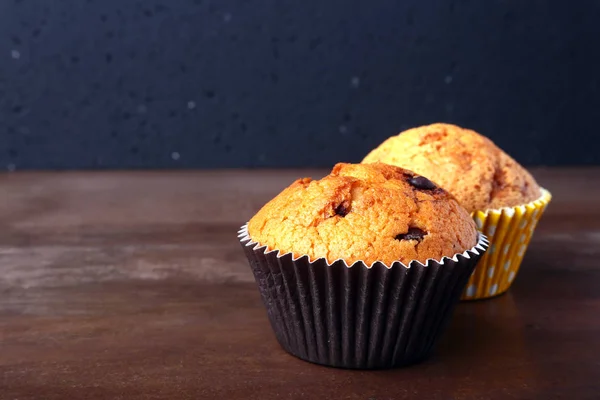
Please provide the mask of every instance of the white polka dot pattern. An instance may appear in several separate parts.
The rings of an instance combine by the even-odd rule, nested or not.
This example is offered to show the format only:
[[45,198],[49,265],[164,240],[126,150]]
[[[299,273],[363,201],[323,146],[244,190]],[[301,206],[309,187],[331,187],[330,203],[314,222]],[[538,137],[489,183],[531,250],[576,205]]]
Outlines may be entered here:
[[466,293],[466,295],[469,297],[473,297],[475,295],[476,291],[476,287],[475,285],[471,285],[467,288]]
[[490,246],[488,251],[482,258],[470,278],[463,295],[463,299],[479,299],[494,296],[505,292],[510,286],[517,274],[538,221],[552,196],[544,189],[541,198],[526,205],[483,212],[479,211],[472,216],[479,230],[486,234],[490,240]]
[[519,242],[521,243],[525,243],[527,238],[528,237],[524,234],[523,233],[520,237]]
[[512,282],[513,281],[515,276],[515,272],[513,271],[512,270],[509,274],[508,279],[509,282]]
[[482,220],[477,217],[474,218],[477,228],[482,230],[483,224]]

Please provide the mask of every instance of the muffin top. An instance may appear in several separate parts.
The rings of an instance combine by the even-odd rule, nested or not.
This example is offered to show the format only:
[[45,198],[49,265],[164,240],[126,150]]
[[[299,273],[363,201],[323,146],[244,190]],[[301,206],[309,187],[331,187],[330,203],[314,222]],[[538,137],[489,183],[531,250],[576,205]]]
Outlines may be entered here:
[[521,205],[538,199],[541,195],[540,188],[534,179],[524,168],[487,138],[473,131],[449,124],[439,123],[407,130],[388,139],[366,156],[362,163],[382,162],[410,169],[431,179],[454,195],[469,212]]
[[279,250],[283,253],[291,252],[296,257],[307,255],[312,259],[325,258],[329,263],[342,258],[349,266],[360,259],[369,265],[378,260],[389,266],[396,260],[408,265],[413,259],[425,263],[429,257],[439,261],[444,256],[451,257],[475,246],[478,237],[472,218],[454,197],[427,179],[402,168],[380,163],[368,164],[348,164],[340,163],[335,166],[329,175],[319,180],[304,178],[296,181],[264,206],[248,223],[248,232],[252,240],[273,250]]

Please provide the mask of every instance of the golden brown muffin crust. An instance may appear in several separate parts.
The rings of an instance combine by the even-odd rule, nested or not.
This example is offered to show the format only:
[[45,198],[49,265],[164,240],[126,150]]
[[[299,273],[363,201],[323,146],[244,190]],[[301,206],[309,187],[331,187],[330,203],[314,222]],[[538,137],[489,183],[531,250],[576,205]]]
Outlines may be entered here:
[[269,248],[279,250],[283,253],[291,252],[296,256],[308,255],[312,261],[322,257],[331,262],[343,258],[349,265],[362,259],[368,266],[378,260],[389,266],[396,260],[407,264],[414,259],[425,263],[428,258],[439,260],[445,256],[451,257],[476,245],[477,235],[474,223],[469,215],[451,195],[428,180],[404,169],[384,164],[341,164],[336,165],[329,175],[320,180],[299,179],[266,204],[249,222],[248,228],[251,239]]
[[480,210],[495,209],[526,204],[539,198],[541,194],[540,188],[532,176],[519,164],[495,145],[491,140],[473,131],[449,124],[439,123],[410,129],[388,139],[366,156],[362,163],[382,162],[410,169],[431,179],[454,195],[469,212]]

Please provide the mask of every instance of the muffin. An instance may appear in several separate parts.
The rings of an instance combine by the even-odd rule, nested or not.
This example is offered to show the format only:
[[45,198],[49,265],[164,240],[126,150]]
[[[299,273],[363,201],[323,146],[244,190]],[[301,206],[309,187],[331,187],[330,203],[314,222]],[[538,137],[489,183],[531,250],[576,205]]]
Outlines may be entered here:
[[398,167],[376,163],[372,164],[337,164],[329,175],[319,180],[299,179],[266,204],[239,232],[239,237],[253,271],[274,332],[282,347],[295,356],[316,363],[345,368],[386,368],[418,362],[430,353],[479,258],[488,246],[484,235],[478,233],[474,222],[454,197],[428,179]]
[[381,162],[410,169],[429,178],[454,195],[464,208],[472,214],[478,226],[489,238],[491,245],[490,250],[479,264],[463,295],[463,299],[476,299],[490,297],[503,293],[509,288],[517,273],[536,224],[551,198],[550,193],[540,187],[529,172],[487,138],[471,130],[448,124],[439,123],[407,130],[386,140],[364,158],[363,163]]

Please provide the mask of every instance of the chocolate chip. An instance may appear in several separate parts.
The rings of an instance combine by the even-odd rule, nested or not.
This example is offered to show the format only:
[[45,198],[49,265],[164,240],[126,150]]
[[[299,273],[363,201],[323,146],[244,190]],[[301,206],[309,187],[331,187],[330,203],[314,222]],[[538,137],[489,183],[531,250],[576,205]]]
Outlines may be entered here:
[[335,210],[335,214],[339,216],[344,217],[348,214],[350,210],[346,203],[341,203],[341,204],[337,206]]
[[437,188],[437,187],[433,182],[426,178],[422,176],[415,176],[408,179],[408,183],[412,185],[414,187],[421,190],[433,190]]
[[414,240],[421,241],[426,234],[427,236],[427,232],[419,228],[414,227],[410,227],[407,233],[400,234],[395,237],[396,240]]

